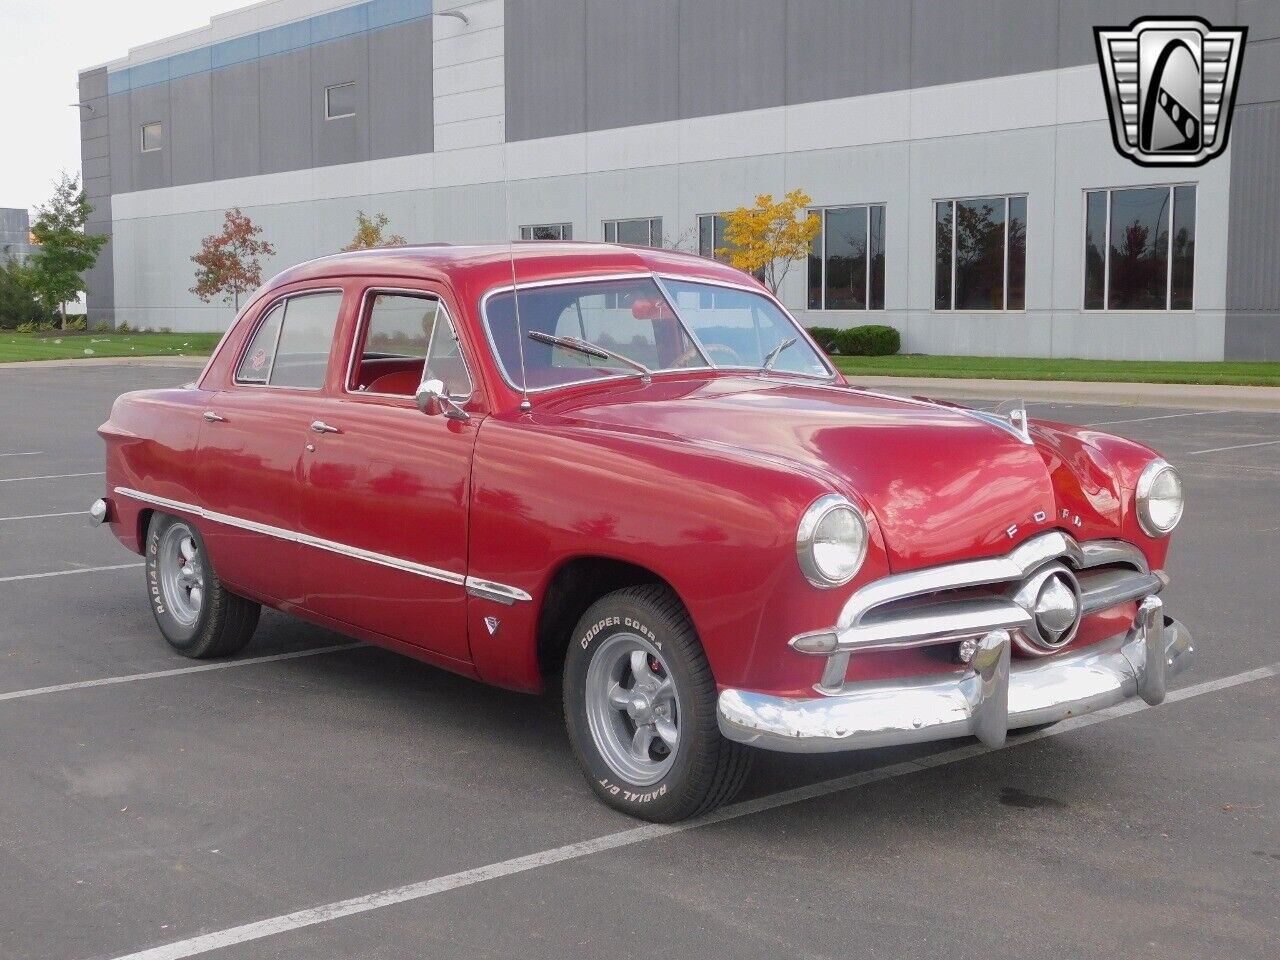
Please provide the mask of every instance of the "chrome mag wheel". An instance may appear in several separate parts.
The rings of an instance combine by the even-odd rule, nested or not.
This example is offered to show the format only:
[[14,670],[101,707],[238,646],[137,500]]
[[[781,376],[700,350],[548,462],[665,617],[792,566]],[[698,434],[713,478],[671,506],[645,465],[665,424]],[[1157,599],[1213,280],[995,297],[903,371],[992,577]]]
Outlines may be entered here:
[[184,522],[174,522],[165,530],[157,547],[157,565],[162,595],[174,619],[184,627],[193,625],[201,613],[205,594],[204,560],[192,531]]
[[672,767],[679,745],[679,716],[676,686],[671,673],[656,647],[644,637],[626,632],[609,636],[595,652],[588,668],[586,682],[586,714],[592,738],[602,757],[616,775],[635,786],[647,786],[661,780]]

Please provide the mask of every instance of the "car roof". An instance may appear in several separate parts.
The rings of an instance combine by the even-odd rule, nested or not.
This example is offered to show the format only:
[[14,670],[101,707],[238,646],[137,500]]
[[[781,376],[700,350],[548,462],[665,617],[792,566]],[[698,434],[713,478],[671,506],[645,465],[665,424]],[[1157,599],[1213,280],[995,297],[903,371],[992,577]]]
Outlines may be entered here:
[[353,276],[416,278],[451,281],[467,287],[511,284],[512,267],[520,284],[577,276],[637,273],[669,273],[748,286],[759,285],[751,276],[718,261],[688,253],[664,249],[617,244],[574,241],[517,241],[497,244],[436,244],[408,245],[342,253],[308,261],[283,271],[266,284],[267,289],[305,280]]

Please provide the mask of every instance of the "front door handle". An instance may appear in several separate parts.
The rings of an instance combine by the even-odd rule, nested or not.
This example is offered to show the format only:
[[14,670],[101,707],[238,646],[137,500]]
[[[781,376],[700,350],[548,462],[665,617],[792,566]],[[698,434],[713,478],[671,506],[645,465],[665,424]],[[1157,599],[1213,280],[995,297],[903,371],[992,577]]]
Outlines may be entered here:
[[204,420],[211,423],[220,422],[225,422],[227,419],[214,411],[208,410],[202,414]]
[[311,430],[317,433],[334,433],[336,434],[341,432],[338,428],[328,424],[321,420],[317,420],[312,422],[310,426]]

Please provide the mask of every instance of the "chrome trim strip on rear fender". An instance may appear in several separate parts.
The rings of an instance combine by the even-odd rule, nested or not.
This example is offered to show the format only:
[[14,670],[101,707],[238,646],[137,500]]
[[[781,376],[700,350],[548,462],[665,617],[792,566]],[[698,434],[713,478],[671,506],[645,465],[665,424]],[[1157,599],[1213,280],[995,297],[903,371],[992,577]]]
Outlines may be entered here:
[[124,487],[116,487],[115,493],[152,505],[196,516],[217,523],[303,545],[466,588],[470,595],[509,604],[532,600],[531,595],[518,588],[470,577],[457,573],[290,530],[204,509],[198,506]]

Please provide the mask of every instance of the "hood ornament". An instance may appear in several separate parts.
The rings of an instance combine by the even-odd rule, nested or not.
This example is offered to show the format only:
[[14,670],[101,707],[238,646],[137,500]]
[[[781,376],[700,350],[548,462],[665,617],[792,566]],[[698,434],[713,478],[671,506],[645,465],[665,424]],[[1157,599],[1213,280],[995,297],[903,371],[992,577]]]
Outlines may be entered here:
[[1029,444],[1033,443],[1030,433],[1029,420],[1024,401],[1020,399],[1011,399],[999,403],[990,411],[969,408],[968,412],[975,417],[1015,436],[1024,443]]

